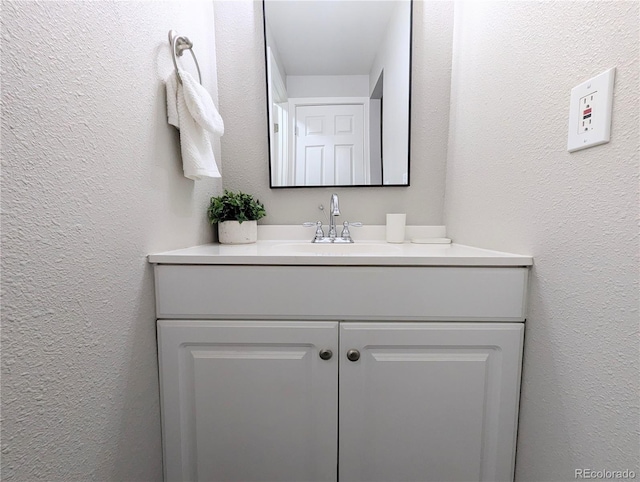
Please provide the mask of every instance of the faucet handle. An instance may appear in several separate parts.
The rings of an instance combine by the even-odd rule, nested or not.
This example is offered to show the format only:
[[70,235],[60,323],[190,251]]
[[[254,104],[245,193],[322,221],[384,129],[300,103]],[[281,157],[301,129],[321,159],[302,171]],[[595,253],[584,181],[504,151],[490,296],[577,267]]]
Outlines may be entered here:
[[324,234],[322,226],[322,221],[318,221],[316,222],[304,222],[303,225],[305,227],[316,227],[316,231],[314,239],[314,241],[317,240],[324,238]]
[[360,222],[350,222],[347,221],[343,222],[343,229],[341,235],[341,236],[344,240],[348,240],[352,242],[349,226],[354,227],[362,227],[364,223]]

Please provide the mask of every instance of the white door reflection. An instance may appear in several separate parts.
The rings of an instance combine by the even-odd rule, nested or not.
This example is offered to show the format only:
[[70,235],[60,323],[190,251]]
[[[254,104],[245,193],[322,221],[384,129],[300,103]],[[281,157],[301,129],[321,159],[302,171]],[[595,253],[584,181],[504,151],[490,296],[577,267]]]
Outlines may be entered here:
[[323,185],[361,185],[369,182],[369,170],[365,164],[365,122],[368,99],[362,99],[361,103],[347,104],[334,103],[330,100],[325,104],[308,105],[295,99],[290,99],[290,106],[295,105],[295,146],[296,150],[295,163],[296,185],[306,186]]

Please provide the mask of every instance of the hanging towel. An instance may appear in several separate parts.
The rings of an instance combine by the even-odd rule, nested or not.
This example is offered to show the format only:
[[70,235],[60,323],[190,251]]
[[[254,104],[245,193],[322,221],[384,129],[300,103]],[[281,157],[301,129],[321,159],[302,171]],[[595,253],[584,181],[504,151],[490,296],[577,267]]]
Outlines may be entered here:
[[187,72],[180,70],[178,72],[183,84],[178,82],[174,72],[166,79],[167,99],[167,110],[168,122],[180,130],[180,139],[184,176],[195,181],[206,177],[217,178],[221,176],[215,161],[211,139],[211,135],[221,136],[224,132],[224,124],[208,92]]

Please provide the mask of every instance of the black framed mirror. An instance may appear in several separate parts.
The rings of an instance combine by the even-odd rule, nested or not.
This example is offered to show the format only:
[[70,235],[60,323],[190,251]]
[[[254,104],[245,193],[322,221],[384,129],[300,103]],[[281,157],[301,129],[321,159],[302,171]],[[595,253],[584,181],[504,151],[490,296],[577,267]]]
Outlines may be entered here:
[[408,0],[263,0],[270,174],[270,187],[275,188],[294,187],[409,186],[410,109],[413,3]]

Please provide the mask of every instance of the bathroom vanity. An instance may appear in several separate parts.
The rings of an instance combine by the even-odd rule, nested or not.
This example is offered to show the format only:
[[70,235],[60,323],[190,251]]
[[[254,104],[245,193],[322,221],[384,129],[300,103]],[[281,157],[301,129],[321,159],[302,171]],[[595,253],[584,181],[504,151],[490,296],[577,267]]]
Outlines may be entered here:
[[271,241],[242,246],[207,245],[148,256],[155,269],[165,479],[228,481],[505,481],[513,479],[528,273],[532,258],[456,245],[389,245],[379,242],[358,242],[346,247],[312,247],[304,241]]

